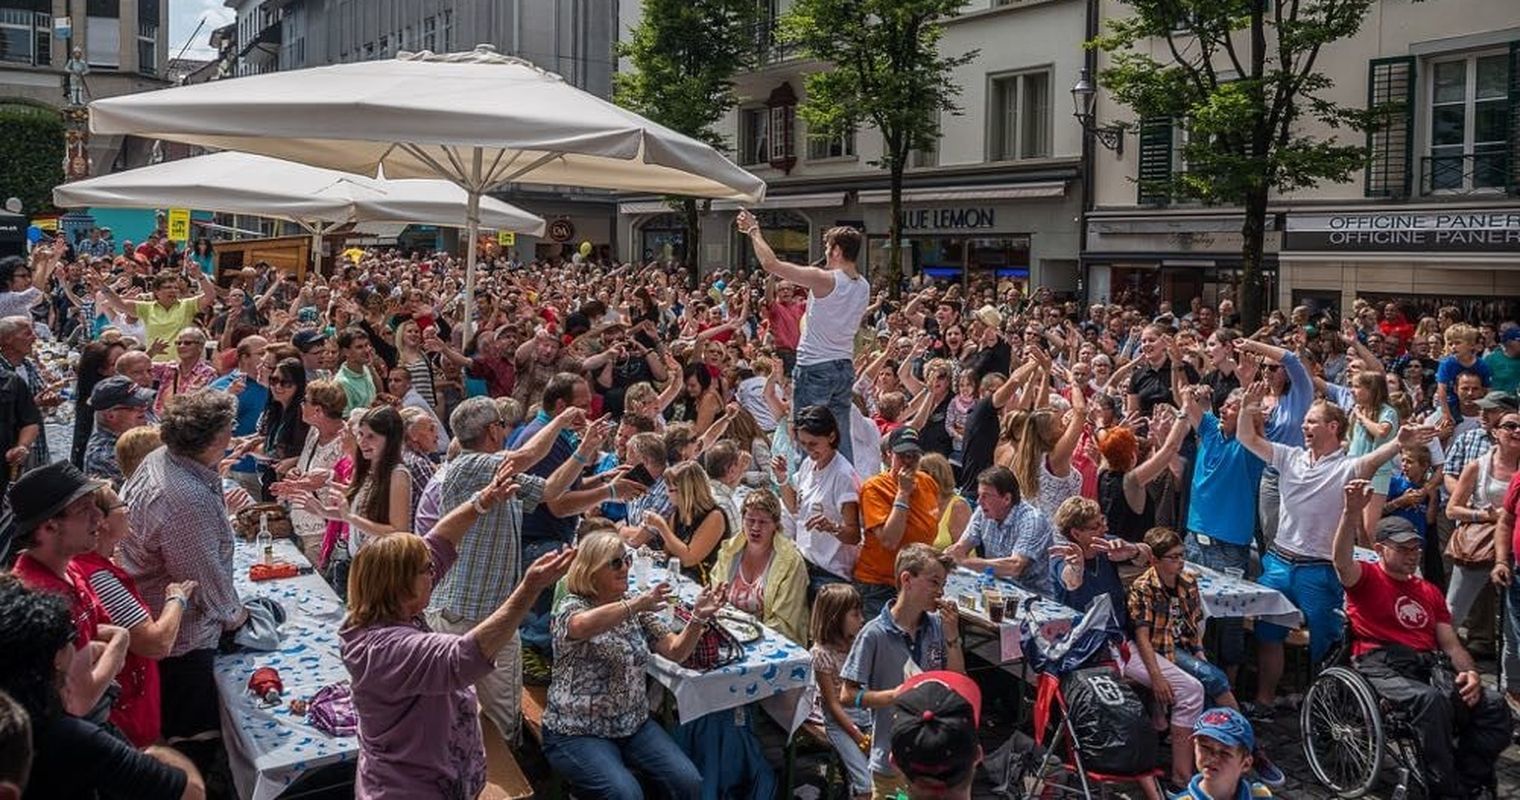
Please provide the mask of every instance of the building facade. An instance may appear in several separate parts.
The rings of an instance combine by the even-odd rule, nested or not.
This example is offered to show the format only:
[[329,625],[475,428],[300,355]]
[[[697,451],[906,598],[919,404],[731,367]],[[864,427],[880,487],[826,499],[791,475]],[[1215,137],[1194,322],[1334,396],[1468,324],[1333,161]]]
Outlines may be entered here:
[[[0,105],[24,106],[40,113],[58,114],[67,104],[67,65],[75,48],[90,70],[83,78],[79,99],[83,104],[93,100],[164,87],[168,60],[168,0],[0,0]],[[93,136],[86,145],[87,159],[92,175],[144,164],[152,157],[152,143],[126,136]]]
[[[439,53],[469,50],[480,44],[491,44],[501,53],[518,56],[563,77],[569,83],[602,98],[610,98],[615,62],[613,52],[618,0],[224,0],[237,13],[234,23],[216,33],[214,41],[223,55],[220,74],[231,77],[394,57],[400,53],[426,50]],[[548,219],[553,236],[537,237],[518,236],[513,247],[522,258],[567,255],[584,240],[609,253],[616,251],[616,205],[610,193],[568,187],[514,186],[493,195]],[[440,243],[453,249],[456,233],[445,228]]]
[[[1450,4],[1385,0],[1373,6],[1358,34],[1322,49],[1318,67],[1336,82],[1324,97],[1354,108],[1395,103],[1397,110],[1371,135],[1306,127],[1304,133],[1365,143],[1371,151],[1368,167],[1348,183],[1328,183],[1273,198],[1268,212],[1268,307],[1308,304],[1345,310],[1356,297],[1400,300],[1425,309],[1450,304],[1501,318],[1516,318],[1513,297],[1520,293],[1520,4],[1510,0],[1467,0],[1455,14]],[[1201,297],[1210,302],[1234,291],[1238,279],[1241,215],[1237,209],[1205,207],[1146,195],[1137,181],[1143,171],[1148,180],[1187,168],[1177,149],[1180,131],[1170,120],[1138,120],[1100,88],[1097,109],[1100,124],[1124,121],[1135,127],[1122,157],[1099,149],[1094,158],[1094,195],[1082,260],[1090,297],[1095,301],[1122,296]],[[1126,12],[1116,0],[1101,0],[1104,15]],[[1165,62],[1165,43],[1156,43],[1153,56]]]
[[[995,274],[1025,285],[1031,281],[1063,291],[1077,288],[1081,200],[1082,131],[1068,110],[1068,92],[1083,67],[1084,0],[972,0],[961,14],[948,21],[940,46],[946,55],[977,51],[976,57],[955,71],[961,113],[941,118],[942,135],[935,151],[915,153],[905,180],[902,242],[904,269],[954,281],[968,275]],[[883,147],[880,133],[866,128],[836,139],[813,138],[795,109],[805,98],[805,76],[826,67],[777,44],[773,23],[791,3],[773,0],[755,38],[760,67],[737,77],[738,106],[725,122],[732,159],[768,182],[767,199],[755,209],[771,244],[785,258],[803,262],[821,256],[821,233],[843,223],[864,229],[868,242],[865,267],[869,273],[889,262],[889,183],[887,173],[875,164]],[[623,201],[620,216],[626,258],[647,258],[684,253],[684,226],[679,216],[657,197]],[[732,229],[737,204],[714,200],[704,214],[699,264],[706,270],[754,263],[748,242]],[[627,2],[620,28],[625,35],[637,22],[637,2]]]

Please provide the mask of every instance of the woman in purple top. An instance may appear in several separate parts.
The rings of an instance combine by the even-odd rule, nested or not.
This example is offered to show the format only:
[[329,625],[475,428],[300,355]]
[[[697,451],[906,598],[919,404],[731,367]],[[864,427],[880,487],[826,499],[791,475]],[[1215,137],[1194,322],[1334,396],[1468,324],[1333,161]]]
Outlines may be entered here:
[[360,798],[475,798],[485,785],[485,757],[473,683],[490,673],[498,650],[507,644],[539,594],[567,572],[576,553],[569,549],[544,555],[530,566],[516,589],[493,614],[463,636],[432,632],[421,618],[433,589],[455,562],[459,542],[478,516],[516,491],[514,465],[508,459],[486,487],[441,519],[425,538],[403,532],[374,539],[355,556],[348,579],[348,612],[340,636],[343,662],[350,675],[360,746],[355,795]]

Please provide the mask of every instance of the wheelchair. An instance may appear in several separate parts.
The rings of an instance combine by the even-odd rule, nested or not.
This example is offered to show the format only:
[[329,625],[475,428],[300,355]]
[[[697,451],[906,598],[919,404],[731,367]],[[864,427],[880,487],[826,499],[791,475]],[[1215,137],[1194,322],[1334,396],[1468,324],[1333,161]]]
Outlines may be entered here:
[[1371,683],[1351,666],[1349,625],[1321,663],[1321,669],[1305,694],[1299,714],[1305,758],[1316,780],[1343,798],[1360,798],[1372,790],[1381,777],[1385,766],[1394,767],[1395,783],[1389,800],[1404,800],[1411,785],[1418,787],[1421,796],[1428,796],[1418,741],[1406,711],[1380,697]]

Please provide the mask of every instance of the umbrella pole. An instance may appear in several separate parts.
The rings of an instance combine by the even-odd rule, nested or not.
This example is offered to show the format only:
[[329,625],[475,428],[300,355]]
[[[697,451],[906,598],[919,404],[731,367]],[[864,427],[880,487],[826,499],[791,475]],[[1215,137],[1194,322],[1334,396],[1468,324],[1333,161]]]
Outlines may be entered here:
[[317,275],[321,275],[321,249],[324,231],[320,228],[314,228],[312,232],[311,259],[311,264],[312,274]]
[[474,304],[474,291],[478,242],[480,200],[482,192],[483,149],[473,148],[472,178],[467,193],[467,208],[466,231],[467,237],[465,281],[461,348],[468,347],[474,332],[473,316]]

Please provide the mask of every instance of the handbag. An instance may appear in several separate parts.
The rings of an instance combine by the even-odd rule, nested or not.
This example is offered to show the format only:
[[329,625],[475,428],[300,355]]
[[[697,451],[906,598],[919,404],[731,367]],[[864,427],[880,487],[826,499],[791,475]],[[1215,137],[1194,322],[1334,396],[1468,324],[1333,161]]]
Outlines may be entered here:
[[[714,619],[710,619],[705,622],[703,631],[693,652],[682,664],[683,667],[703,672],[719,669],[742,660],[744,656],[743,646],[735,636]],[[686,624],[692,624],[694,620],[691,610],[682,605],[677,605],[674,614]]]
[[[1447,544],[1446,554],[1456,565],[1468,568],[1490,568],[1496,560],[1495,540],[1496,522],[1465,522],[1456,526]],[[1480,459],[1477,474],[1477,483],[1470,501],[1475,505],[1481,503],[1486,506],[1491,505],[1488,495],[1491,455]]]

